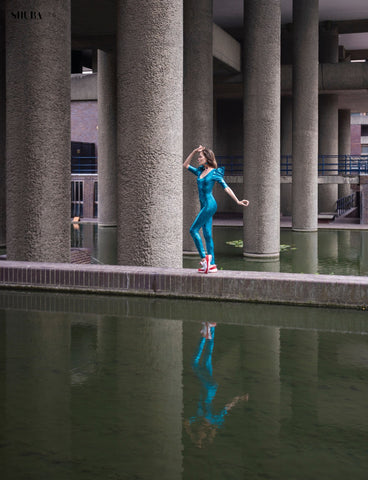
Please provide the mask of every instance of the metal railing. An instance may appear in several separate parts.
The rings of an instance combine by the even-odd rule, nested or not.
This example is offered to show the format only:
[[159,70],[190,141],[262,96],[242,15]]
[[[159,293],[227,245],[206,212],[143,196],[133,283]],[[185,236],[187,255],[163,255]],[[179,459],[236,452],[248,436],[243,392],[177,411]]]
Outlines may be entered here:
[[[368,174],[368,155],[318,155],[318,176],[335,175],[355,175]],[[226,168],[226,175],[243,175],[243,156],[217,156],[218,165]],[[292,155],[282,155],[280,163],[280,174],[283,176],[292,176]]]
[[337,208],[337,215],[339,216],[343,214],[347,211],[353,208],[358,207],[358,209],[360,204],[359,199],[359,192],[355,192],[347,196],[337,200],[336,204]]
[[98,171],[97,166],[97,157],[93,156],[89,157],[90,156],[71,156],[71,174],[97,174]]

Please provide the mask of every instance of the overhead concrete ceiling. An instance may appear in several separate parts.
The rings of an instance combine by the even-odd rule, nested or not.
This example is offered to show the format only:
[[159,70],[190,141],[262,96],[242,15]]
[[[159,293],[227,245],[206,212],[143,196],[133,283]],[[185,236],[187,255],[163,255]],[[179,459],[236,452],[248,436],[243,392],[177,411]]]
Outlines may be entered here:
[[[104,36],[114,35],[116,30],[116,0],[71,0],[72,14],[72,38]],[[320,21],[368,20],[368,0],[319,0]],[[213,0],[214,22],[226,30],[232,30],[241,31],[243,20],[243,0]],[[368,35],[361,32],[344,36],[344,41],[348,46],[344,47],[351,50],[368,49]],[[281,15],[283,24],[292,22],[292,6],[293,0],[281,0]]]
[[[368,20],[368,0],[319,0],[319,14],[320,21],[337,21],[360,20]],[[213,0],[214,22],[223,28],[233,32],[239,38],[238,32],[242,28],[243,20],[243,8],[244,0]],[[368,33],[360,33],[356,33],[340,35],[339,42],[342,45],[348,50],[364,50],[368,48]],[[281,0],[281,14],[282,24],[292,23],[292,10],[293,0]]]

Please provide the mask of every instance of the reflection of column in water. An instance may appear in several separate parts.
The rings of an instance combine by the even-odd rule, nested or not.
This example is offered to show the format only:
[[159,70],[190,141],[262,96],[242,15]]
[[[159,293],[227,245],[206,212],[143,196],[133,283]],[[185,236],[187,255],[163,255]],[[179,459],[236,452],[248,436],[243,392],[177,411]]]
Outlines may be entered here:
[[324,259],[331,259],[338,260],[338,230],[323,231],[319,231],[318,244],[319,257],[321,261]]
[[242,354],[243,371],[245,376],[244,383],[249,394],[249,406],[255,414],[248,416],[249,427],[248,431],[253,433],[247,444],[246,455],[248,459],[259,457],[259,451],[272,452],[272,455],[265,455],[262,459],[262,469],[269,472],[279,467],[277,464],[279,457],[276,452],[279,447],[280,405],[280,328],[268,327],[249,327],[244,330]]
[[292,251],[293,255],[292,254],[293,272],[296,273],[318,273],[318,232],[292,232],[292,242],[296,249]]
[[116,372],[117,392],[117,416],[119,421],[121,445],[120,455],[125,475],[130,478],[155,478],[165,480],[182,479],[182,422],[183,400],[182,373],[183,364],[182,355],[182,322],[169,320],[154,320],[132,318],[118,324],[116,335],[117,368]]
[[338,238],[338,256],[339,260],[350,259],[356,258],[356,257],[355,253],[352,257],[351,240],[351,232],[347,230],[342,230],[337,232]]
[[249,258],[246,258],[248,264],[252,266],[251,269],[255,271],[268,272],[280,272],[280,262],[278,258],[276,259],[258,259],[247,257]]
[[361,238],[360,259],[360,274],[363,275],[368,275],[368,232],[363,232],[362,230],[361,234]]
[[117,243],[116,228],[112,227],[104,227],[98,226],[98,237],[97,258],[102,264],[117,265]]
[[[70,325],[65,315],[50,315],[45,313],[11,312],[6,313],[6,399],[5,408],[7,420],[7,435],[2,450],[5,466],[2,461],[2,478],[58,478],[70,460],[70,382],[69,369],[70,347]],[[7,452],[7,445],[12,447]]]
[[[303,451],[307,457],[303,462],[302,452],[298,452],[298,462],[299,466],[306,466],[310,458],[310,448],[315,448],[316,444],[314,436],[307,433],[309,429],[314,429],[317,421],[317,408],[316,404],[318,397],[317,391],[318,383],[318,333],[313,331],[301,330],[290,330],[282,329],[280,333],[281,356],[280,361],[280,374],[283,381],[281,386],[282,416],[283,419],[281,429],[285,427],[286,435],[295,435],[299,442],[303,443]],[[307,432],[306,439],[300,438],[301,432]],[[304,440],[310,438],[311,445],[305,445]],[[302,462],[299,464],[299,457]]]

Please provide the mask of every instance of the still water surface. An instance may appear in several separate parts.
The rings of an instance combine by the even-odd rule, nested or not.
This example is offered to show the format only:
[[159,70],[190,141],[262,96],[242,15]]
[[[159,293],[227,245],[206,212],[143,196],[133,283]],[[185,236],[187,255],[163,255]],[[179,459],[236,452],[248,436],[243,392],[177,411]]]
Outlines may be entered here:
[[[260,261],[244,258],[242,254],[243,249],[228,243],[242,240],[242,227],[214,227],[214,237],[216,260],[219,269],[253,271],[266,271],[304,273],[315,273],[331,275],[368,275],[368,231],[344,230],[322,230],[318,232],[302,233],[289,230],[281,230],[281,252],[279,261]],[[112,264],[117,264],[116,243],[116,228],[100,228],[95,224],[80,224],[72,227],[72,246],[90,248],[95,263]],[[184,256],[183,264],[184,268],[198,269],[198,256]]]
[[362,480],[367,478],[368,458],[368,324],[366,312],[358,311],[226,303],[72,295],[16,293],[0,291],[0,460],[2,480],[11,480],[176,479],[307,479]]

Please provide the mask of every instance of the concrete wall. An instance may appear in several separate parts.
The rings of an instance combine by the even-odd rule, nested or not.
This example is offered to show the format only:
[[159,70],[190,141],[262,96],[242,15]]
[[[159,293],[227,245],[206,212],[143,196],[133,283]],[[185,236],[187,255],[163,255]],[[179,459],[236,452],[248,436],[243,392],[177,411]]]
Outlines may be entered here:
[[71,77],[71,100],[97,100],[97,74],[72,74]]

